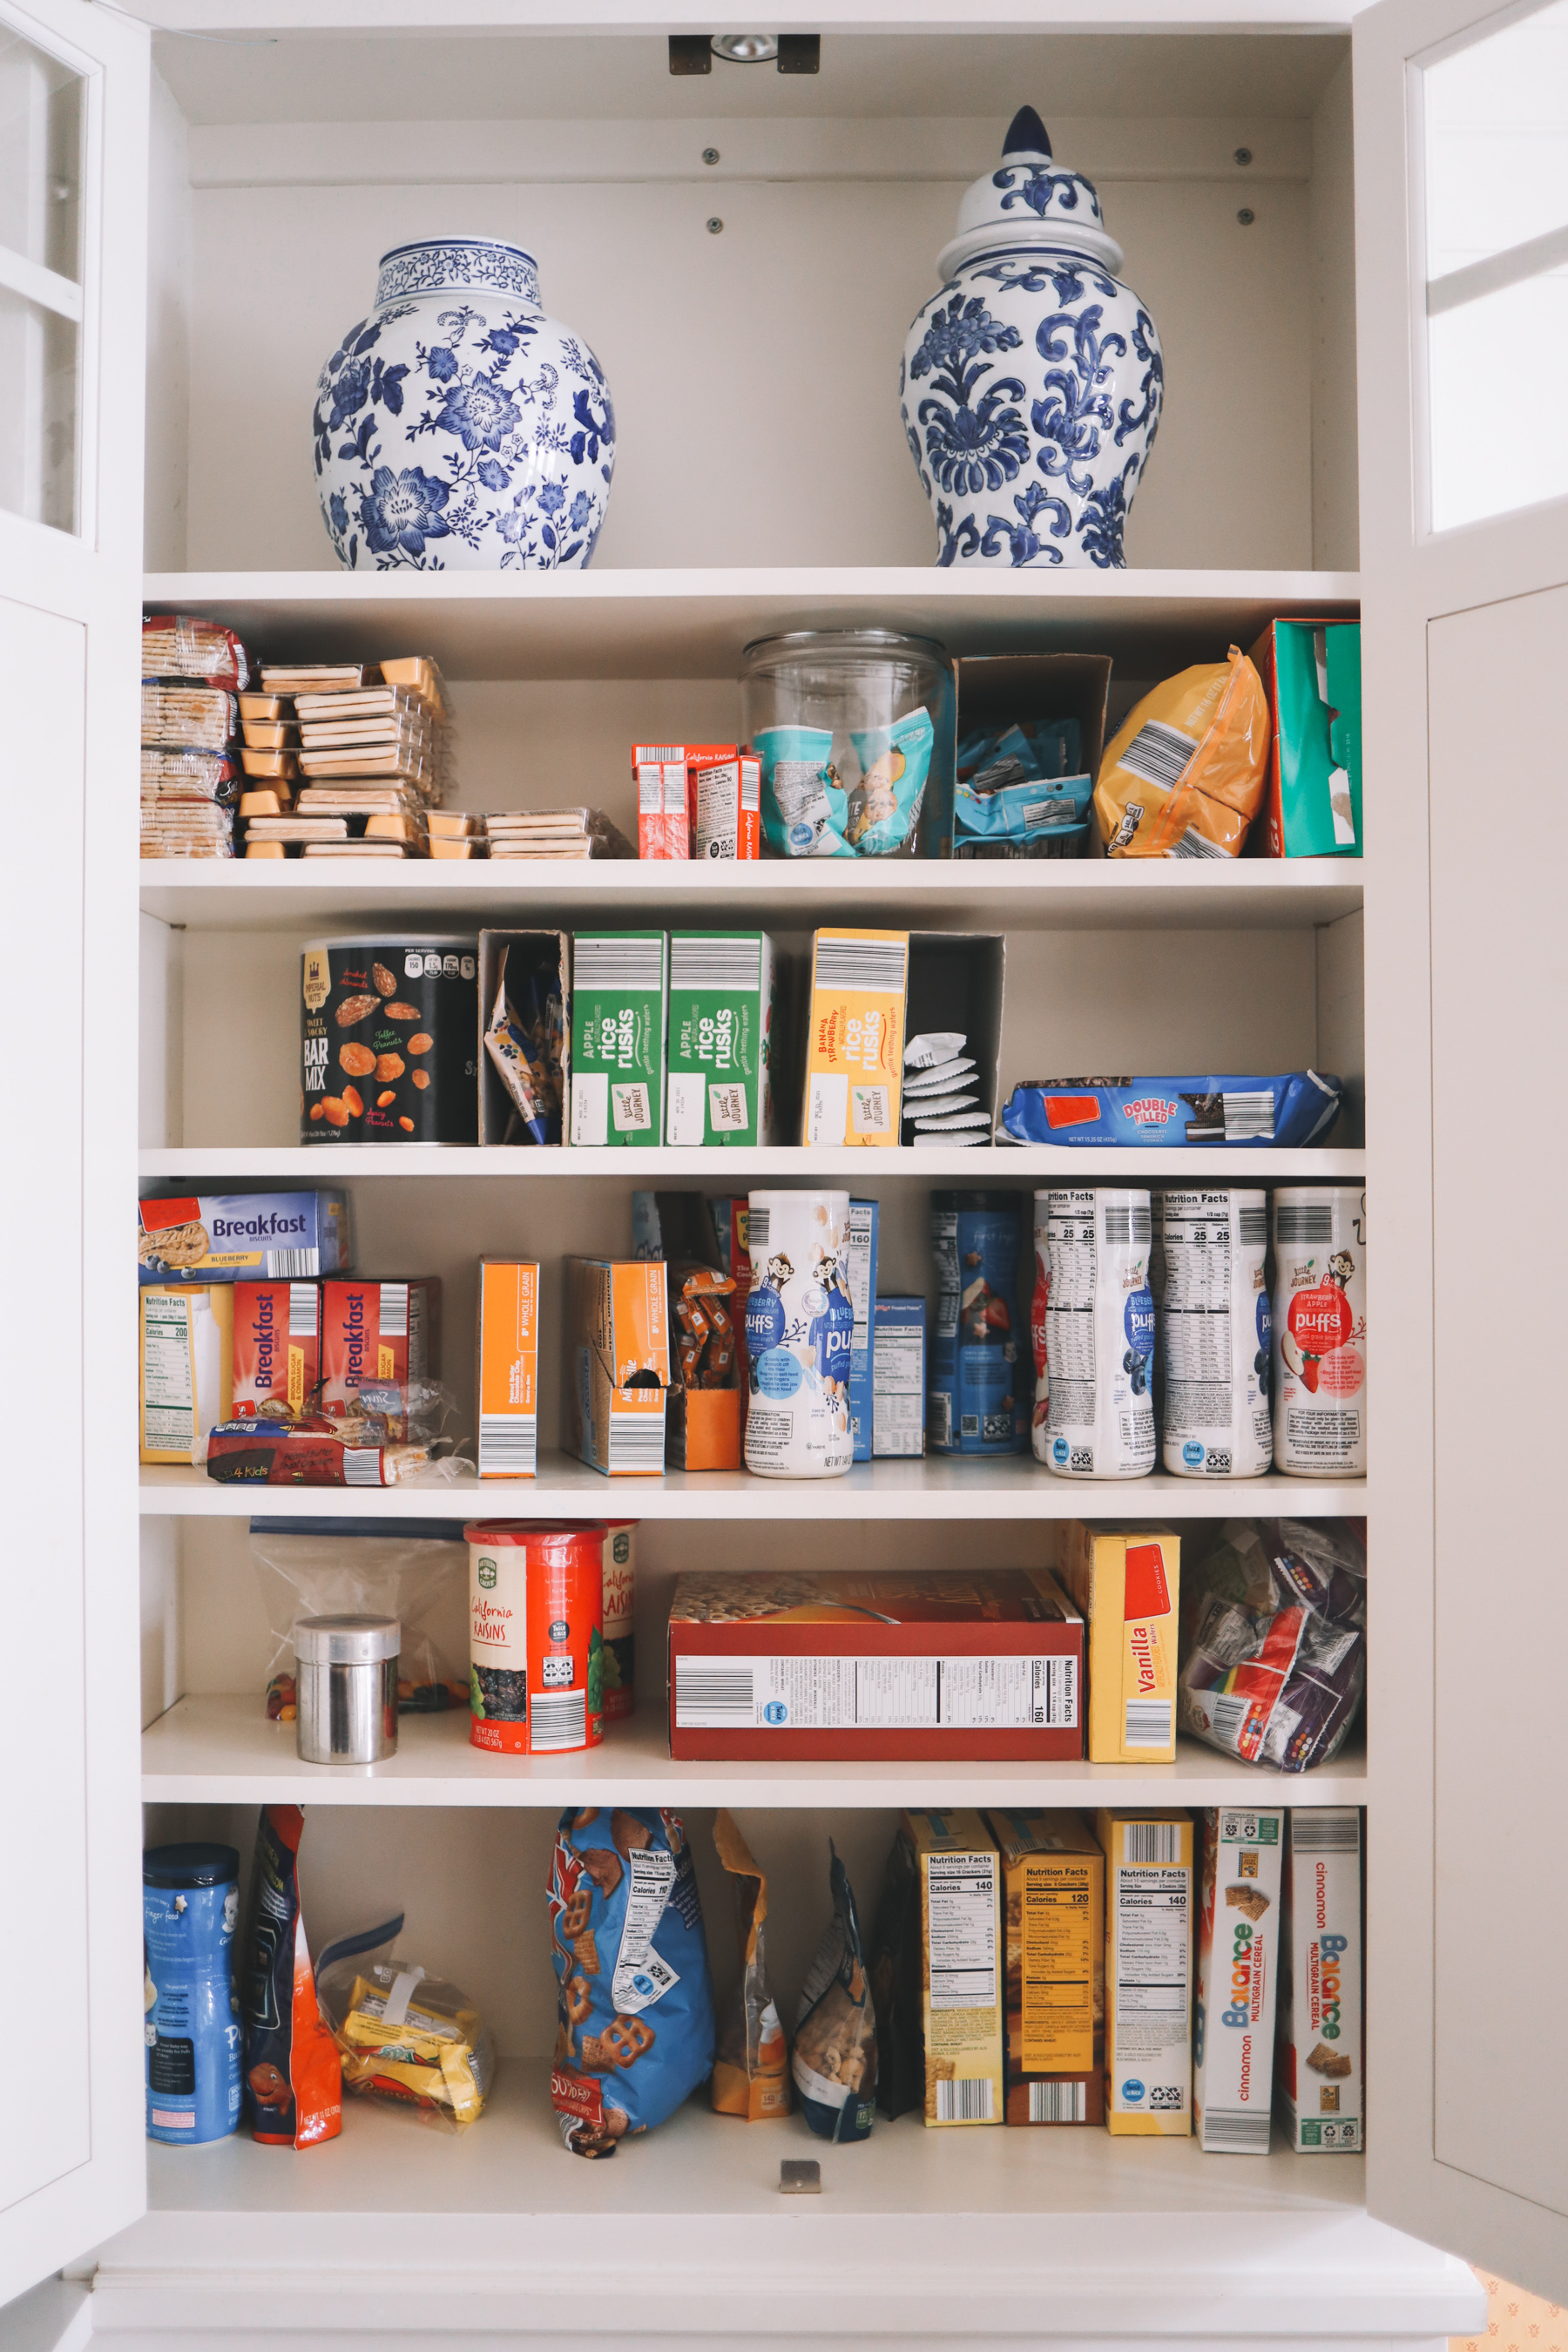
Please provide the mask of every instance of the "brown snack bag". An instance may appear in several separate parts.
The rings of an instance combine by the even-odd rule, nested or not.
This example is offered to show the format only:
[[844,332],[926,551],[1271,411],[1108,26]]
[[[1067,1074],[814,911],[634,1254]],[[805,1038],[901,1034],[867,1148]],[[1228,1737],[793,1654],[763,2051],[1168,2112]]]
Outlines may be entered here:
[[733,1882],[741,1978],[721,2009],[710,2098],[715,2112],[738,2115],[751,2121],[787,2116],[792,2104],[786,2048],[782,2024],[766,1980],[763,1928],[767,1914],[766,1881],[728,1811],[718,1811],[712,1831],[720,1862]]

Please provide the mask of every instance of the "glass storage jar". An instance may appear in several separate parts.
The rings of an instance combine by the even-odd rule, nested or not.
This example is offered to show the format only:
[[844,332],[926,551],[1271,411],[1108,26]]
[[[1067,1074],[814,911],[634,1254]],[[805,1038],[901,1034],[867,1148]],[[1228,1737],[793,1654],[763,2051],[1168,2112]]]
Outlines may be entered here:
[[936,641],[881,630],[793,632],[755,641],[745,648],[740,680],[742,732],[761,758],[764,850],[774,856],[946,856],[950,854],[956,711],[952,673],[945,649]]

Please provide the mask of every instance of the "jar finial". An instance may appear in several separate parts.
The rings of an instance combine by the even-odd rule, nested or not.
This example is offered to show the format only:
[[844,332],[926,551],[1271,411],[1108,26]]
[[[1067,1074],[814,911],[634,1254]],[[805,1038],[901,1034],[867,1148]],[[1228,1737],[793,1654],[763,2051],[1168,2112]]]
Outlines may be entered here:
[[1046,127],[1037,111],[1026,104],[1017,110],[1009,126],[1003,145],[1004,159],[1017,152],[1051,158],[1052,149]]

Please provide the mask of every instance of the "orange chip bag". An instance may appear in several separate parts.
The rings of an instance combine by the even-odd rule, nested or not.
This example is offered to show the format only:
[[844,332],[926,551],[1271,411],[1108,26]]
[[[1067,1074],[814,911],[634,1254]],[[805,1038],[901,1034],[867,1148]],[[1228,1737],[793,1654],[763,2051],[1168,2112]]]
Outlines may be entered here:
[[1272,730],[1267,696],[1253,662],[1232,646],[1226,663],[1195,666],[1162,683],[1135,706],[1103,756],[1093,801],[1109,856],[1237,856],[1263,800]]

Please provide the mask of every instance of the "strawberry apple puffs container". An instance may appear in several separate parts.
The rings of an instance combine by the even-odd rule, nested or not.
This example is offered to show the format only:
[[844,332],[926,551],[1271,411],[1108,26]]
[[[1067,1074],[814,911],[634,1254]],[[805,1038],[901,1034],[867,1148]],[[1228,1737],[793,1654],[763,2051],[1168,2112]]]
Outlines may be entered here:
[[301,1141],[307,1145],[351,1142],[474,1144],[478,1136],[479,942],[473,934],[412,938],[353,937],[319,940],[304,946],[301,965]]
[[1272,1314],[1273,1458],[1276,1470],[1301,1476],[1362,1476],[1367,1471],[1367,1391],[1368,1360],[1365,1194],[1358,1187],[1281,1188],[1274,1193],[1275,1289]]
[[474,1746],[507,1754],[557,1753],[601,1745],[604,1731],[603,1565],[605,1530],[601,1523],[556,1526],[499,1522],[467,1525],[470,1565],[470,1741]]

